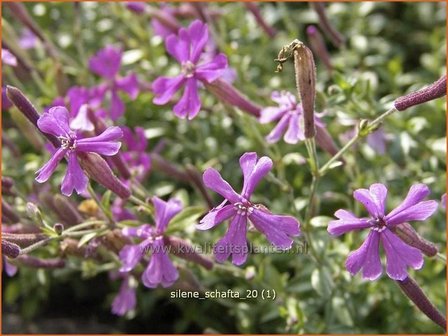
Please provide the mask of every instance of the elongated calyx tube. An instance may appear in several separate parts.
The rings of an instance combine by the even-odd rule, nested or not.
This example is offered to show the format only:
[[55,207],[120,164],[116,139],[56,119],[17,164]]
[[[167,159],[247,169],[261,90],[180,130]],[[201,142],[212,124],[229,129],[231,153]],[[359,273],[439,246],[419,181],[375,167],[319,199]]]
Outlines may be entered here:
[[419,309],[421,311],[435,323],[446,331],[446,317],[441,314],[437,309],[430,301],[416,282],[412,278],[408,277],[402,281],[396,281],[399,286],[403,292]]
[[25,247],[47,238],[46,234],[40,233],[14,233],[2,232],[2,239],[3,239],[11,243],[17,244],[20,247]]
[[[37,122],[40,116],[40,115],[35,108],[22,92],[18,88],[11,86],[7,86],[6,93],[8,98],[27,119],[40,131],[37,125]],[[61,144],[58,138],[53,135],[47,133],[41,132],[56,148],[60,148]]]
[[211,83],[204,83],[207,89],[220,100],[230,105],[237,107],[243,111],[248,113],[256,117],[260,117],[260,112],[262,108],[251,101],[240,92],[234,87],[232,85],[221,79],[217,79]]
[[121,198],[126,199],[130,197],[131,193],[128,187],[121,182],[113,172],[105,160],[99,155],[95,153],[79,153],[78,156],[80,165],[92,179],[99,183],[116,194]]
[[425,239],[419,235],[409,223],[402,223],[392,228],[393,232],[397,234],[399,238],[409,245],[414,247],[420,250],[424,254],[429,257],[435,256],[438,252],[438,248],[431,242]]
[[65,260],[58,258],[45,259],[31,256],[27,255],[23,255],[17,258],[17,259],[20,264],[21,265],[30,267],[35,268],[46,268],[50,269],[57,268],[64,268],[65,266]]
[[14,210],[6,201],[2,199],[2,217],[3,217],[13,223],[16,223],[20,221],[20,217]]
[[164,243],[171,247],[170,252],[174,255],[184,259],[195,263],[200,265],[209,270],[213,268],[213,261],[203,256],[196,252],[193,246],[186,241],[180,238],[170,236],[168,237],[164,237]]
[[10,258],[16,258],[19,256],[20,252],[20,247],[16,244],[8,241],[4,239],[2,239],[2,254]]
[[342,34],[337,31],[331,23],[327,16],[324,4],[321,2],[310,2],[310,6],[314,9],[318,16],[319,20],[319,25],[333,44],[335,47],[340,48],[344,44],[345,40]]
[[306,138],[311,138],[315,136],[316,132],[314,120],[314,115],[315,97],[316,93],[315,89],[316,83],[316,69],[312,52],[302,43],[298,43],[294,50],[294,62],[296,81],[298,91],[301,101],[304,114],[304,134]]
[[70,226],[83,222],[83,218],[79,212],[76,208],[70,201],[67,197],[60,195],[55,195],[53,199],[54,208],[60,219]]
[[253,15],[255,19],[258,24],[270,38],[274,38],[276,34],[277,33],[275,29],[266,22],[263,17],[259,8],[256,3],[250,2],[244,2],[244,4],[247,8]]
[[395,108],[399,111],[403,111],[410,107],[424,103],[441,97],[446,96],[447,89],[446,74],[438,80],[432,84],[420,90],[413,92],[401,97],[397,98],[394,103]]

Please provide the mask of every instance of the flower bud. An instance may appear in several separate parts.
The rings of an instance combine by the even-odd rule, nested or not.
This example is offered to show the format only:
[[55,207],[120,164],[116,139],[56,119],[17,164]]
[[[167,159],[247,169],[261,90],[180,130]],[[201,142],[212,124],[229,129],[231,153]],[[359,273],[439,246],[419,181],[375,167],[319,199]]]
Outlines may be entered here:
[[243,111],[248,113],[256,117],[260,117],[260,112],[262,108],[251,101],[230,84],[225,81],[221,79],[217,79],[211,83],[204,83],[207,89],[221,101],[233,106],[237,107]]
[[60,223],[55,223],[55,225],[53,227],[54,231],[59,235],[61,235],[64,230],[64,225]]
[[42,214],[38,207],[33,203],[32,202],[28,202],[26,205],[26,211],[29,217],[35,221],[39,225],[45,226],[43,221]]
[[399,111],[402,111],[412,106],[421,104],[441,97],[446,96],[447,85],[446,84],[446,74],[438,80],[432,84],[427,87],[417,91],[413,92],[401,97],[397,98],[394,103],[395,108]]
[[9,242],[19,245],[21,247],[26,247],[39,241],[46,239],[48,237],[44,234],[40,233],[16,233],[2,232],[2,238],[8,241]]
[[316,83],[316,69],[312,53],[310,49],[306,47],[303,43],[299,42],[294,48],[294,61],[296,80],[299,96],[300,96],[304,114],[304,129],[305,137],[308,138],[314,137],[316,133],[314,122],[314,113],[315,97],[316,93],[315,89]]
[[193,246],[186,241],[182,239],[175,237],[170,236],[168,237],[164,237],[164,243],[171,247],[170,252],[174,255],[184,259],[195,263],[200,265],[209,270],[213,268],[213,261],[201,255],[196,252]]
[[308,26],[306,31],[310,42],[311,47],[313,51],[326,67],[330,74],[333,68],[331,63],[331,59],[322,36],[318,30],[315,26],[311,25],[312,26]]
[[[26,118],[40,131],[37,125],[37,122],[40,116],[40,115],[32,104],[18,88],[10,86],[7,86],[7,95],[9,99]],[[55,147],[59,148],[61,145],[59,140],[53,135],[41,132]]]
[[420,250],[424,254],[429,257],[435,256],[438,252],[438,248],[431,242],[425,239],[419,235],[409,223],[403,223],[393,227],[392,231],[403,241],[407,244]]
[[126,199],[131,196],[131,193],[127,186],[122,183],[115,175],[105,160],[99,155],[95,153],[79,153],[78,156],[81,166],[91,178],[116,194],[122,199]]
[[8,190],[11,189],[14,185],[14,180],[10,177],[3,176],[1,180],[2,190],[3,192],[5,188],[6,189]]
[[82,222],[83,218],[81,215],[67,197],[58,194],[53,197],[53,202],[56,212],[61,220],[70,226],[75,225]]
[[2,239],[2,254],[10,258],[16,258],[19,256],[20,252],[20,247],[16,244],[8,241],[4,239]]

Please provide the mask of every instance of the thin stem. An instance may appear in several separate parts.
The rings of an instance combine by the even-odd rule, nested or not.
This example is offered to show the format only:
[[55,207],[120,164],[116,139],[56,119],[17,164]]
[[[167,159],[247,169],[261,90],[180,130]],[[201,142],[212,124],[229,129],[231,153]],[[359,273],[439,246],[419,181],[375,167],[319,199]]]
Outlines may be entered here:
[[113,219],[112,214],[108,211],[107,211],[101,202],[98,198],[95,192],[90,184],[88,186],[88,191],[92,198],[96,203],[100,210],[101,210],[108,220],[110,229],[111,228],[115,228],[115,223]]
[[340,158],[344,155],[346,151],[350,149],[360,138],[361,137],[357,134],[356,136],[352,138],[349,142],[347,142],[345,146],[338,151],[331,159],[320,168],[319,173],[320,176],[324,176],[330,167]]
[[443,254],[439,252],[439,253],[436,254],[436,257],[441,260],[442,260],[445,264],[447,260],[446,259],[446,255]]
[[90,221],[82,223],[78,225],[73,226],[63,231],[63,233],[67,233],[75,231],[89,227],[93,225],[100,224],[105,224],[105,222],[100,220],[92,220],[94,221]]

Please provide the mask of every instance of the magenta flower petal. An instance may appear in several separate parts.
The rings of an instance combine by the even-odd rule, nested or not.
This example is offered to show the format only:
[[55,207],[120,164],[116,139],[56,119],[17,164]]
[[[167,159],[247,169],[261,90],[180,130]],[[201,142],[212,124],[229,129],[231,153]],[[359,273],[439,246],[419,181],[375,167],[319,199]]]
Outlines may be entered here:
[[180,88],[184,83],[186,79],[183,74],[173,78],[167,77],[160,77],[155,80],[152,84],[152,90],[156,96],[153,100],[154,104],[163,105],[167,103],[172,97]]
[[367,228],[372,226],[367,218],[358,218],[353,214],[345,210],[339,209],[341,210],[336,211],[335,215],[339,220],[334,220],[329,222],[327,231],[332,235],[338,236],[351,231],[356,230]]
[[[221,207],[218,207],[210,211],[207,215],[203,217],[199,224],[195,225],[198,230],[207,230],[214,227],[224,221],[235,215],[236,211],[233,204],[229,204]],[[226,199],[223,203],[227,203]]]
[[376,231],[371,230],[366,240],[363,243],[360,248],[350,253],[346,261],[346,268],[353,276],[357,273],[362,269],[362,274],[363,278],[371,280],[375,280],[381,275],[382,271],[381,261],[379,255],[379,248],[380,234]]
[[298,114],[294,114],[290,116],[288,128],[285,134],[284,139],[286,143],[293,144],[297,144],[300,139],[300,134],[299,129],[300,131],[299,122],[299,116]]
[[285,105],[290,107],[296,105],[297,101],[295,96],[289,92],[284,91],[278,92],[280,91],[273,91],[271,95],[271,99],[279,105],[281,106],[285,106]]
[[249,199],[253,192],[255,188],[264,176],[266,176],[268,172],[272,169],[273,163],[271,159],[266,156],[262,156],[258,161],[253,168],[252,172],[250,174],[246,180],[245,178],[245,182],[243,186],[242,195],[244,198]]
[[14,265],[9,262],[8,261],[6,257],[3,257],[3,268],[7,275],[10,277],[14,276],[17,272],[18,271],[18,267]]
[[229,228],[224,237],[219,240],[214,247],[214,254],[217,261],[221,263],[228,259],[231,254],[232,256],[232,263],[235,265],[242,265],[247,260],[248,249],[246,237],[247,229],[247,217],[239,215],[236,215],[230,224]]
[[384,216],[385,206],[385,202],[387,195],[387,188],[383,185],[378,183],[372,185],[369,190],[365,189],[361,189],[355,190],[353,194],[355,199],[363,204],[366,209],[371,215],[375,217],[379,217]]
[[223,72],[228,66],[227,57],[223,54],[218,54],[209,62],[196,66],[195,77],[208,83],[210,83],[222,76]]
[[126,227],[122,229],[122,231],[123,235],[129,237],[133,237],[145,239],[151,237],[151,236],[154,232],[154,230],[151,226],[147,224],[143,224],[143,225],[136,227]]
[[417,249],[406,244],[395,235],[390,230],[386,229],[381,235],[381,239],[387,258],[387,265],[386,270],[389,277],[395,280],[403,280],[408,277],[407,268],[409,266],[417,270],[423,266],[423,256],[420,250]]
[[195,20],[188,28],[188,34],[190,39],[191,45],[191,50],[190,59],[193,63],[197,63],[202,52],[205,46],[208,41],[208,30],[207,25],[199,20]]
[[294,217],[290,216],[275,215],[256,209],[249,215],[249,218],[258,231],[262,232],[271,243],[278,248],[283,249],[290,249],[294,240],[289,236],[297,236],[300,234],[299,223]]
[[430,191],[426,185],[422,184],[416,184],[412,185],[404,201],[393,210],[387,215],[387,219],[392,219],[401,212],[415,205],[420,202],[429,195]]
[[142,258],[145,251],[144,250],[145,245],[140,244],[138,245],[126,245],[120,250],[119,255],[122,265],[120,269],[120,272],[128,272],[135,268],[135,267],[141,259]]
[[290,117],[290,115],[284,115],[280,120],[278,123],[271,132],[267,135],[266,140],[269,143],[275,143],[279,141],[286,129],[289,123]]
[[93,123],[89,120],[88,115],[88,110],[89,108],[87,104],[85,104],[80,107],[76,117],[70,122],[70,128],[74,130],[93,131],[94,127]]
[[189,60],[190,50],[189,51],[190,43],[189,39],[186,33],[185,28],[181,28],[179,32],[179,37],[173,34],[167,37],[165,44],[167,50],[170,55],[176,59],[179,63],[183,63]]
[[199,97],[197,84],[197,80],[193,78],[188,78],[186,81],[185,87],[183,95],[176,105],[174,106],[173,110],[176,115],[180,118],[184,118],[188,116],[189,120],[193,119],[199,112],[201,104]]
[[424,201],[407,208],[393,216],[392,217],[388,216],[386,218],[388,225],[392,226],[406,222],[413,221],[421,221],[425,220],[435,213],[437,209],[438,205],[436,201],[429,200],[431,201]]
[[155,196],[152,199],[155,210],[155,222],[158,234],[165,232],[167,226],[170,220],[177,214],[182,210],[182,204],[180,200],[175,199],[171,199],[167,202],[166,202]]
[[118,153],[121,146],[121,143],[117,142],[98,142],[100,141],[95,142],[85,141],[85,142],[77,144],[77,151],[84,152],[94,152],[98,154],[108,156],[112,156]]
[[113,79],[120,69],[122,56],[122,50],[111,46],[106,46],[106,47],[97,52],[97,54],[91,58],[89,62],[89,69],[98,75],[107,79]]
[[40,130],[45,133],[51,134],[57,137],[64,135],[68,135],[71,131],[69,125],[69,111],[65,107],[61,106],[57,106],[49,109],[49,111],[42,114],[40,118],[38,119],[37,124]]
[[78,144],[86,142],[103,142],[116,141],[123,137],[123,132],[121,128],[117,126],[112,126],[110,127],[109,127],[103,132],[101,134],[94,137],[87,138],[78,140],[77,143]]
[[1,54],[2,62],[3,63],[7,65],[13,66],[17,66],[17,58],[7,49],[2,48],[1,50]]
[[81,194],[86,191],[88,183],[88,179],[80,166],[76,154],[70,151],[68,161],[68,167],[65,175],[62,182],[61,188],[61,192],[66,196],[70,196],[75,189],[78,194]]
[[116,79],[115,82],[116,88],[123,91],[127,93],[131,99],[136,99],[139,93],[139,83],[136,74],[131,74],[127,76],[124,76],[126,77]]
[[218,171],[212,168],[208,168],[203,175],[203,179],[205,186],[211,189],[222,196],[226,199],[233,203],[240,202],[240,197],[233,189],[228,182],[223,179]]
[[149,288],[156,288],[160,284],[165,288],[171,286],[178,279],[179,275],[177,270],[168,256],[164,250],[164,246],[162,241],[155,241],[153,248],[153,253],[149,264],[144,272],[142,276],[142,281],[145,286]]
[[271,107],[267,107],[263,109],[260,111],[261,115],[259,119],[259,122],[263,124],[278,120],[279,119],[288,111],[288,108]]
[[240,157],[239,161],[240,167],[243,173],[243,189],[245,188],[244,185],[245,187],[249,183],[250,177],[254,169],[257,162],[257,153],[253,152],[246,152]]
[[59,148],[53,155],[51,159],[35,173],[37,174],[36,181],[40,183],[46,182],[53,173],[57,167],[58,163],[63,159],[68,150],[67,149]]
[[123,316],[129,311],[135,308],[136,304],[136,289],[129,287],[129,281],[126,277],[122,282],[119,292],[112,302],[112,313],[119,316]]

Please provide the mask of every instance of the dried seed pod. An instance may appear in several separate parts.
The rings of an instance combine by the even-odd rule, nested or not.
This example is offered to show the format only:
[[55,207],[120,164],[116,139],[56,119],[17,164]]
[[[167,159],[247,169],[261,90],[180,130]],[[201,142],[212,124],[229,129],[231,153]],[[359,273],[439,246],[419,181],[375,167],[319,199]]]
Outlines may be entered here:
[[130,197],[131,193],[128,187],[121,182],[112,171],[106,161],[99,155],[95,153],[79,153],[78,156],[81,166],[87,173],[91,178],[116,194],[121,198],[126,199]]
[[418,105],[441,97],[446,96],[447,89],[446,74],[438,80],[429,86],[417,91],[413,92],[401,97],[397,98],[394,103],[395,108],[399,111],[402,111],[412,106]]
[[306,138],[311,138],[315,136],[316,132],[314,121],[314,110],[316,90],[315,91],[316,81],[316,70],[313,55],[310,49],[300,42],[294,48],[294,61],[296,80],[297,87],[304,113],[304,132]]

